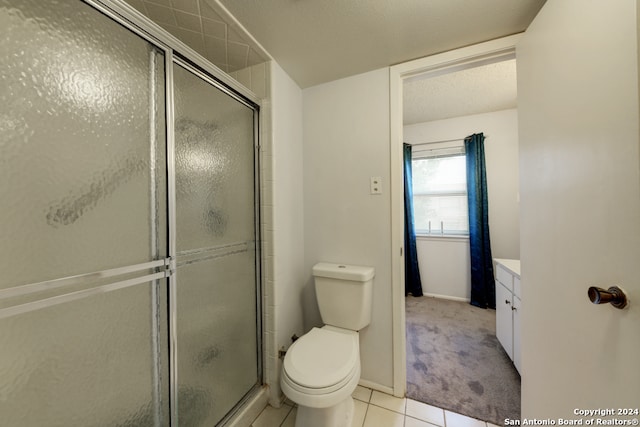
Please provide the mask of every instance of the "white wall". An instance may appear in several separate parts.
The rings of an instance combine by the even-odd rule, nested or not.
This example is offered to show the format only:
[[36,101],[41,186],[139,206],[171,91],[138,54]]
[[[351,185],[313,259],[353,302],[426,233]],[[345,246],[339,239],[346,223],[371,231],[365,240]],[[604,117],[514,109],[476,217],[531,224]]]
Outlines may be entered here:
[[[373,295],[373,319],[370,326],[360,332],[361,344],[362,382],[390,392],[393,384],[390,238],[390,197],[389,188],[390,166],[389,141],[389,74],[386,68],[308,88],[303,91],[304,173],[305,296],[304,301],[305,329],[322,324],[315,299],[311,270],[314,264],[321,261],[373,266],[376,271]],[[382,177],[383,195],[369,195],[369,180],[373,175]]]
[[[474,133],[483,132],[485,136],[485,154],[489,203],[490,234],[493,257],[519,259],[519,244],[518,161],[518,125],[516,108],[496,112],[467,116],[410,125],[404,127],[404,141],[411,144],[416,143],[459,139]],[[419,238],[417,244],[423,291],[429,294],[468,300],[470,292],[469,240],[449,240],[437,238]]]
[[418,236],[417,243],[418,260],[423,293],[427,296],[431,296],[448,299],[469,301],[471,289],[470,264],[470,248],[468,239],[427,237]]

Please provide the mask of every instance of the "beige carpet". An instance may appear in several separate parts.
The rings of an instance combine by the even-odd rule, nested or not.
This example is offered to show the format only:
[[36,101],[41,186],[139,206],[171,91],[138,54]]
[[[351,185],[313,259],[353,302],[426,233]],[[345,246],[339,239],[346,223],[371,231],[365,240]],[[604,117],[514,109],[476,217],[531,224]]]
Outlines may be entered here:
[[495,336],[495,311],[478,308],[467,303],[424,297],[408,296],[406,300],[407,346],[407,397],[435,406],[503,426],[505,418],[520,419],[520,376]]

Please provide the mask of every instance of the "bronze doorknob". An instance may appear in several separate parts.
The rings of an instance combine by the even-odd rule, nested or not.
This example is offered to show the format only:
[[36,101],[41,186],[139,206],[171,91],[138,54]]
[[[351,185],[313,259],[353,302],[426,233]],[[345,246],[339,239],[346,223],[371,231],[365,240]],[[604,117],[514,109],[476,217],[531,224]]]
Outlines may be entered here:
[[588,290],[588,295],[591,302],[595,304],[602,304],[611,303],[615,308],[622,309],[628,305],[628,301],[626,296],[624,292],[620,288],[616,286],[612,286],[607,290],[597,287],[590,287]]

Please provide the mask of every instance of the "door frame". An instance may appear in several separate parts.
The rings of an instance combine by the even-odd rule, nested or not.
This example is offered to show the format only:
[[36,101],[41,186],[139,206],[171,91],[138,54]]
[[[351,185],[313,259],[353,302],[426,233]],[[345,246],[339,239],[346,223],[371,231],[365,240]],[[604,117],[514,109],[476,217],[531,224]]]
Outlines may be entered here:
[[522,35],[522,33],[450,51],[392,66],[389,73],[390,107],[391,217],[391,234],[392,318],[393,350],[393,394],[398,397],[404,397],[406,393],[406,340],[404,278],[404,180],[402,154],[403,130],[403,83],[412,79],[426,78],[458,71],[468,68],[515,58],[516,45]]

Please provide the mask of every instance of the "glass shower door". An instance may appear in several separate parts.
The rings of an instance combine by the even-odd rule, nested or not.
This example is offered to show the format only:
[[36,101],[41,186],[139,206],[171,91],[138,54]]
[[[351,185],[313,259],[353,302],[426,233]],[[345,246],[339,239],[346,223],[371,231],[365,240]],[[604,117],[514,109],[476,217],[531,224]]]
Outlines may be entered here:
[[180,62],[173,66],[175,109],[176,236],[177,270],[172,280],[173,334],[174,378],[177,382],[177,418],[180,425],[215,425],[260,382],[258,286],[255,172],[254,109],[222,90],[206,76]]
[[0,159],[0,424],[8,426],[168,426],[168,388],[167,292],[165,259],[167,255],[164,64],[165,55],[150,43],[84,3],[78,1],[0,0]]
[[0,0],[0,88],[0,414],[0,426],[211,426],[221,423],[261,381],[258,228],[255,147],[257,107],[175,57],[173,51],[118,17],[108,6],[78,1]]

